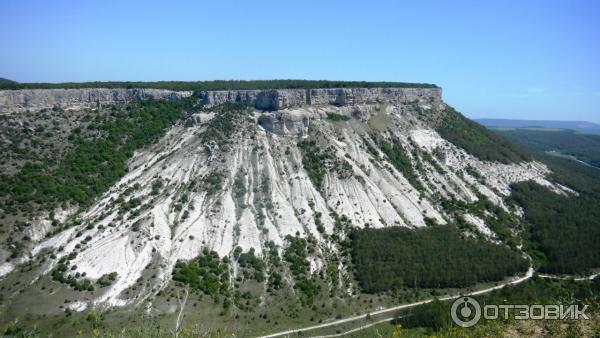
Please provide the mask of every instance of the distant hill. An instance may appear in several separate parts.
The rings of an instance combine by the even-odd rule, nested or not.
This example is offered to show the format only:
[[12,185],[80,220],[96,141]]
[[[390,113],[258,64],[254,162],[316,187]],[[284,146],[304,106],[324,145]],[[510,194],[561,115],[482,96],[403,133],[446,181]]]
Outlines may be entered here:
[[600,135],[584,133],[578,133],[571,130],[543,129],[517,128],[491,128],[495,132],[524,147],[534,151],[544,153],[549,155],[567,157],[581,161],[593,166],[600,168]]
[[17,84],[18,82],[4,78],[0,77],[0,84]]
[[600,133],[600,125],[591,122],[583,121],[563,121],[541,120],[524,120],[502,119],[476,119],[475,121],[487,127],[494,128],[529,128],[552,129],[567,129],[576,131],[580,133]]

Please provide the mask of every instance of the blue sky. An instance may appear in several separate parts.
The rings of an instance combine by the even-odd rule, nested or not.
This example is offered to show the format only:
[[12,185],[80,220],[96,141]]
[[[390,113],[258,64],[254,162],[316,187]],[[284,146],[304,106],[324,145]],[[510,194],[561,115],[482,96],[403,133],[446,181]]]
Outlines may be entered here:
[[600,1],[426,1],[311,1],[49,1],[3,0],[0,4],[0,76],[23,82],[53,82],[107,80],[185,80],[294,78],[301,79],[380,80],[435,83],[443,87],[445,100],[470,117],[488,117],[600,121]]

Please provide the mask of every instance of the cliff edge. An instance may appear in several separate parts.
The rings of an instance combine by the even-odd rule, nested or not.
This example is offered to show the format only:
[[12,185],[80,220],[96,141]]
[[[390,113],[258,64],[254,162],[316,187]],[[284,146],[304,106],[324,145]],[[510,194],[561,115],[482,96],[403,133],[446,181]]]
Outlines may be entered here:
[[[255,90],[198,91],[199,102],[207,106],[212,106],[228,102],[244,102],[253,106],[257,109],[271,111],[307,105],[326,105],[347,106],[361,104],[385,103],[394,104],[404,104],[412,102],[425,102],[438,103],[442,101],[442,90],[438,88],[326,88],[322,89],[289,89]],[[93,89],[34,89],[0,90],[0,113],[8,113],[30,111],[36,111],[58,107],[64,109],[72,109],[91,108],[102,105],[125,102],[133,100],[176,100],[192,96],[193,91],[178,91],[158,89],[118,89],[97,88]]]

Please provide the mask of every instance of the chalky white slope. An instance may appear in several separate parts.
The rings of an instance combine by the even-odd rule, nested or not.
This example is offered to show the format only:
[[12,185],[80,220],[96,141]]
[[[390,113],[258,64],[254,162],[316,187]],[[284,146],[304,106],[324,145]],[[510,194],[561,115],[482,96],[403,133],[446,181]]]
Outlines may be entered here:
[[[533,162],[508,165],[481,161],[446,141],[403,106],[362,106],[362,111],[373,112],[348,121],[331,121],[326,118],[328,112],[351,116],[350,107],[321,106],[267,113],[255,112],[234,135],[226,149],[202,142],[199,136],[214,115],[210,113],[194,116],[191,123],[174,126],[157,144],[136,154],[130,164],[130,172],[90,208],[79,215],[78,225],[40,243],[34,250],[34,254],[45,248],[61,248],[48,270],[63,256],[76,253],[70,264],[69,274],[80,273],[93,280],[113,272],[118,272],[118,279],[91,303],[114,305],[138,304],[156,293],[170,281],[172,270],[177,260],[194,258],[205,246],[222,256],[229,255],[237,245],[245,251],[253,247],[260,256],[268,241],[283,247],[287,235],[313,236],[320,244],[320,250],[335,250],[327,237],[316,228],[315,214],[320,212],[325,235],[334,233],[333,211],[348,218],[354,227],[425,226],[430,219],[442,225],[452,217],[439,207],[439,198],[453,198],[472,203],[482,195],[509,211],[502,199],[510,193],[509,184],[532,179],[561,193],[569,193],[568,189],[554,184],[545,178],[549,170],[542,164]],[[337,158],[351,165],[353,175],[341,177],[332,169],[327,171],[322,187],[315,186],[304,169],[298,141],[317,136],[323,148],[330,147]],[[421,163],[418,179],[425,189],[418,190],[374,148],[368,133],[375,128],[399,140],[414,164]],[[216,191],[208,191],[203,179],[216,173],[222,177]],[[466,216],[485,236],[493,238],[493,234],[479,217]],[[142,276],[151,273],[153,278],[150,286],[141,285],[127,295],[123,292],[137,283]],[[272,114],[272,123],[259,123],[263,114]],[[321,268],[325,262],[317,257],[312,269]],[[377,127],[377,121],[385,121],[390,128]],[[479,178],[472,176],[473,170],[480,174]],[[425,104],[420,109],[433,109]]]

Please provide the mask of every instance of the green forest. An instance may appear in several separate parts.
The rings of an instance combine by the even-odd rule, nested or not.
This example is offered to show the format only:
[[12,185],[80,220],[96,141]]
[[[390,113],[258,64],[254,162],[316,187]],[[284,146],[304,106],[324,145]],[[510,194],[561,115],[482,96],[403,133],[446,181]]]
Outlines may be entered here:
[[536,159],[545,163],[553,173],[549,176],[552,180],[576,191],[578,195],[559,195],[533,182],[524,182],[513,184],[511,198],[514,202],[523,207],[526,226],[525,239],[526,249],[534,259],[537,271],[555,274],[585,274],[600,267],[600,204],[600,169],[565,158],[548,155],[546,151],[555,150],[575,156],[579,159],[593,165],[600,159],[600,136],[579,134],[569,131],[557,131],[521,129],[514,130],[494,130],[501,139],[507,138],[524,147],[534,155]]
[[0,89],[7,89],[11,90],[20,89],[67,89],[90,88],[142,88],[165,89],[181,91],[194,90],[200,91],[215,90],[247,90],[270,89],[305,89],[328,88],[438,88],[436,85],[423,83],[385,82],[347,81],[308,80],[279,79],[281,80],[251,80],[247,81],[235,80],[191,81],[174,81],[140,82],[131,81],[85,82],[51,83],[20,83],[8,81],[4,81],[0,82]]
[[25,208],[32,205],[51,210],[57,202],[73,202],[83,205],[89,204],[92,199],[105,191],[127,172],[127,160],[133,156],[135,150],[155,142],[163,133],[165,129],[184,116],[184,111],[190,106],[191,100],[181,101],[139,101],[128,104],[124,109],[114,108],[109,117],[91,127],[99,132],[102,136],[91,139],[82,139],[76,132],[72,135],[73,147],[55,168],[44,164],[27,164],[15,175],[0,174],[0,197],[2,201],[2,209],[15,212],[17,208]]
[[445,139],[483,161],[497,161],[503,163],[513,163],[531,160],[531,155],[526,150],[489,130],[485,127],[465,117],[451,107],[447,107],[444,116],[437,129],[438,133]]
[[539,270],[543,272],[572,274],[587,273],[592,269],[600,267],[600,211],[600,170],[565,159],[547,156],[543,158],[553,172],[552,179],[578,192],[579,196],[569,196],[559,195],[533,182],[522,182],[512,186],[513,193],[512,198],[524,208],[525,218],[528,224],[529,240],[529,249],[540,265]]
[[501,280],[505,277],[514,275],[527,269],[528,263],[522,256],[507,247],[471,238],[465,238],[456,227],[449,225],[411,229],[400,227],[355,230],[351,234],[351,255],[356,277],[363,291],[369,293],[375,293],[397,288],[410,287],[434,288],[465,287],[481,282],[488,282]]
[[[551,150],[557,150],[562,153],[572,155],[589,164],[596,165],[600,155],[600,136],[579,134],[569,131],[558,131],[521,129],[509,130],[479,130],[483,127],[453,112],[445,117],[445,124],[440,132],[444,137],[473,154],[487,159],[506,160],[530,157],[546,164],[552,172],[549,176],[551,180],[574,190],[578,194],[560,195],[531,181],[513,184],[511,198],[513,202],[523,207],[526,230],[523,234],[526,251],[533,257],[537,271],[556,274],[585,274],[600,267],[600,181],[600,172],[598,168],[580,163],[567,158],[546,154]],[[494,135],[484,142],[468,142],[477,135]],[[512,155],[508,152],[502,151],[494,153],[494,143],[500,145],[499,149],[516,150]],[[511,142],[515,142],[519,146],[513,146]]]

